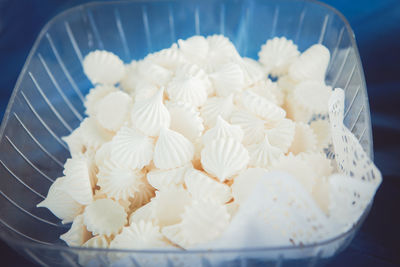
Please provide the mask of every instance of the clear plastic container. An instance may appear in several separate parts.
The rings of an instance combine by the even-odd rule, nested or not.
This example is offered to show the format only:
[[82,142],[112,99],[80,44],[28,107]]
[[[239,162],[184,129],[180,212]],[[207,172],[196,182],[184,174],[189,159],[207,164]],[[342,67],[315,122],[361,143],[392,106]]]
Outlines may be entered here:
[[120,265],[145,266],[213,266],[222,265],[247,266],[261,264],[279,266],[314,266],[325,262],[349,244],[369,210],[353,229],[333,239],[313,245],[300,247],[267,247],[238,250],[194,251],[140,251],[69,248],[58,237],[67,230],[70,225],[64,225],[46,209],[35,207],[45,196],[54,179],[62,175],[63,164],[69,155],[66,145],[60,138],[70,133],[80,122],[83,116],[83,97],[92,86],[82,72],[82,57],[93,49],[105,49],[116,53],[126,62],[144,57],[147,53],[168,47],[180,38],[186,38],[196,34],[207,35],[221,33],[232,40],[242,56],[257,58],[257,51],[266,40],[275,36],[285,36],[296,41],[301,51],[316,43],[321,43],[328,47],[332,56],[326,79],[327,84],[345,89],[346,98],[345,123],[357,137],[368,154],[372,158],[372,141],[369,108],[363,71],[353,33],[345,18],[333,8],[315,1],[263,0],[241,1],[233,0],[200,1],[139,1],[85,4],[68,10],[52,19],[42,30],[33,47],[18,79],[1,126],[0,135],[0,237],[17,251],[44,266],[80,266],[79,260],[94,258],[87,263],[92,266],[106,266],[113,263],[112,259],[121,258]]

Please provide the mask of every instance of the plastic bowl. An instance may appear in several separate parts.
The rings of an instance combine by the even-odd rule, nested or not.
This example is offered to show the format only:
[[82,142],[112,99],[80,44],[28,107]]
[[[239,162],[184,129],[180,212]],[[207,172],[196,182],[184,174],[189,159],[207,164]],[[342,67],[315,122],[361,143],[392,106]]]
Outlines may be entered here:
[[301,51],[316,43],[323,43],[331,52],[332,57],[327,74],[326,82],[331,86],[344,88],[346,96],[345,125],[355,134],[370,157],[372,157],[372,144],[369,108],[363,71],[353,33],[345,18],[337,10],[316,1],[265,0],[242,1],[219,0],[215,1],[139,1],[84,4],[68,10],[52,19],[42,30],[31,51],[16,84],[0,130],[0,237],[17,251],[43,266],[79,266],[78,257],[94,258],[90,263],[94,266],[111,265],[110,258],[125,257],[120,264],[133,265],[177,266],[184,265],[193,266],[236,265],[244,266],[260,264],[315,266],[328,260],[349,244],[366,215],[368,210],[353,229],[333,239],[313,245],[298,247],[265,247],[240,250],[157,251],[111,250],[69,248],[59,239],[59,235],[67,231],[69,225],[64,225],[46,209],[36,208],[36,204],[43,199],[55,178],[62,175],[63,164],[69,155],[66,145],[60,138],[70,133],[80,122],[84,116],[83,97],[92,86],[82,72],[82,57],[94,49],[105,49],[116,53],[126,62],[144,57],[147,53],[168,47],[177,40],[195,35],[223,34],[231,39],[242,56],[257,58],[257,51],[266,40],[275,36],[285,36],[296,41]]

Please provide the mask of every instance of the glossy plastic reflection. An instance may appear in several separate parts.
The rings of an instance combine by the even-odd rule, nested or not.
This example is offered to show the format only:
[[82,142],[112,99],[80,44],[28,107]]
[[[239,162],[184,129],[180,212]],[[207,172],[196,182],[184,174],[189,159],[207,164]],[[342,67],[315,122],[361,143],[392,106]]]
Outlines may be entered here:
[[169,266],[188,265],[223,266],[229,263],[244,266],[262,263],[290,265],[315,265],[323,262],[350,242],[362,221],[350,231],[332,240],[301,248],[264,248],[223,251],[172,251],[168,252],[152,251],[108,251],[91,249],[68,248],[58,237],[70,227],[64,225],[46,209],[39,209],[35,206],[45,197],[52,182],[62,174],[62,166],[69,154],[66,144],[60,139],[77,127],[84,116],[83,98],[92,86],[83,73],[81,63],[84,56],[91,50],[104,49],[114,52],[126,62],[142,58],[149,53],[168,47],[179,39],[197,35],[223,34],[232,40],[242,56],[256,58],[260,46],[268,39],[275,36],[284,36],[295,41],[302,51],[314,43],[321,43],[328,47],[332,56],[326,80],[329,85],[344,88],[346,93],[345,123],[358,138],[368,154],[372,156],[372,143],[368,101],[362,67],[351,28],[339,13],[326,5],[311,1],[274,0],[270,1],[256,0],[252,1],[220,0],[211,1],[142,1],[87,4],[68,10],[54,18],[44,27],[30,53],[16,85],[0,130],[0,235],[8,244],[37,263],[46,266],[79,266],[79,257],[94,266],[108,265],[120,258],[119,264]]

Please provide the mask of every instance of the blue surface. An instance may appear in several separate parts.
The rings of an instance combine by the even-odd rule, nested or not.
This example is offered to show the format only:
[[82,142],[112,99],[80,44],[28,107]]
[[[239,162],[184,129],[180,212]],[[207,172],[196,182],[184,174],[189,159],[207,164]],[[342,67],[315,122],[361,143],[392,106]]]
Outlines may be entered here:
[[[400,0],[357,0],[353,1],[343,0],[326,0],[325,2],[335,7],[344,14],[353,28],[356,36],[366,77],[372,116],[375,156],[375,162],[381,170],[384,176],[384,181],[376,196],[374,205],[369,216],[363,225],[360,231],[347,250],[332,261],[328,266],[400,266],[400,218],[398,205],[400,202],[400,110],[398,106],[400,102]],[[89,1],[73,0],[0,0],[0,118],[2,117],[18,75],[37,35],[46,22],[58,13],[68,8]],[[28,266],[33,264],[26,261],[6,246],[0,242],[0,251],[2,255],[2,263],[8,266]]]

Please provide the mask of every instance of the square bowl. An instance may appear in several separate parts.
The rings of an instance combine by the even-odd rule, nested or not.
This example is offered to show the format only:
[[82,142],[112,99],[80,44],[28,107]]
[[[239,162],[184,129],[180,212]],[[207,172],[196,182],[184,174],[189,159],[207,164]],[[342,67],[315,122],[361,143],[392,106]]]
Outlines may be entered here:
[[122,263],[137,266],[160,266],[197,265],[201,266],[274,264],[315,266],[328,260],[349,244],[367,214],[368,208],[357,224],[351,230],[332,239],[317,244],[298,247],[265,247],[236,250],[156,251],[90,249],[67,247],[58,237],[69,229],[47,210],[35,208],[37,204],[44,199],[50,186],[56,177],[62,176],[63,164],[69,156],[69,152],[61,137],[67,135],[79,125],[84,116],[84,96],[93,87],[82,71],[82,58],[94,49],[105,49],[118,55],[126,62],[143,58],[146,54],[168,47],[179,39],[184,39],[196,34],[204,35],[223,34],[233,42],[242,56],[257,58],[258,49],[266,40],[275,36],[284,36],[295,41],[301,52],[314,43],[324,44],[331,52],[331,58],[326,77],[326,84],[345,89],[345,124],[358,139],[366,152],[372,159],[372,135],[368,101],[363,71],[353,33],[345,18],[336,10],[320,2],[303,0],[264,0],[170,1],[129,1],[93,3],[78,6],[63,12],[48,22],[39,35],[20,74],[9,103],[0,130],[0,237],[17,251],[43,266],[80,266],[79,260],[86,256],[94,266],[111,265],[110,258],[122,258]]

